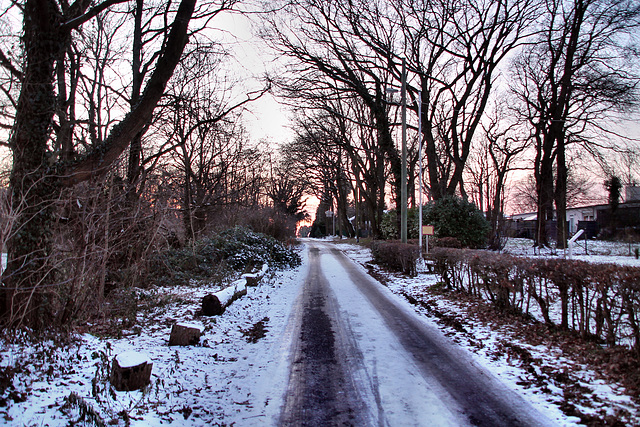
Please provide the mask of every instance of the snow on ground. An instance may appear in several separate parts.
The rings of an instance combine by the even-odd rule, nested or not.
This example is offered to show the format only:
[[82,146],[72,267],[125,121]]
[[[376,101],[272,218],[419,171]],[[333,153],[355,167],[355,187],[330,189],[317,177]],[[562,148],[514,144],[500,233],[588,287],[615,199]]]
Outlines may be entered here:
[[[602,379],[597,371],[566,356],[561,348],[543,343],[532,345],[520,338],[521,331],[514,325],[498,325],[480,320],[474,316],[468,301],[463,300],[459,294],[449,295],[431,291],[437,287],[438,276],[429,273],[423,268],[419,268],[419,274],[413,278],[383,271],[378,266],[367,264],[374,275],[383,278],[387,287],[394,293],[423,301],[414,308],[428,317],[437,319],[444,333],[457,343],[475,355],[476,361],[530,401],[537,409],[559,424],[579,424],[580,418],[563,415],[561,406],[573,405],[584,414],[602,419],[614,416],[626,421],[630,425],[640,425],[640,409],[620,384],[608,383]],[[594,262],[606,262],[640,266],[639,260],[624,254],[624,250],[609,243],[589,242],[594,254],[607,252],[611,255],[581,255],[574,258]],[[360,246],[343,243],[340,248],[352,259],[364,265],[371,261],[370,251]],[[531,245],[530,241],[516,239],[505,248],[505,252],[526,256],[535,256],[526,252]],[[553,256],[548,253],[541,256]]]
[[[635,266],[640,267],[640,259],[635,257],[635,251],[640,249],[640,244],[636,243],[625,243],[594,240],[578,240],[574,246],[572,259],[581,260],[596,263],[613,263],[622,265]],[[544,249],[534,248],[532,240],[528,239],[513,238],[508,240],[502,252],[519,256],[536,257],[536,256],[569,258],[569,250],[550,248]]]
[[[272,391],[286,389],[290,348],[283,346],[281,336],[291,334],[289,315],[307,275],[306,249],[302,248],[303,268],[269,274],[258,287],[248,288],[248,294],[231,305],[223,315],[209,318],[196,317],[202,297],[219,289],[211,287],[184,287],[159,288],[142,291],[141,299],[148,306],[138,314],[137,325],[122,331],[121,338],[107,338],[91,335],[92,325],[72,342],[57,342],[52,339],[33,342],[19,337],[0,339],[0,424],[34,426],[66,426],[78,421],[101,421],[105,424],[142,426],[181,425],[272,425],[282,404],[282,395]],[[390,274],[373,267],[375,273],[387,278],[386,285],[397,294],[422,298],[426,303],[416,309],[439,322],[445,334],[475,355],[477,361],[523,395],[550,418],[562,424],[578,423],[578,419],[564,416],[558,407],[573,393],[572,402],[585,414],[616,414],[630,424],[640,425],[638,408],[619,385],[605,383],[596,372],[565,357],[561,349],[544,345],[531,345],[518,338],[518,329],[507,326],[496,327],[474,318],[465,302],[429,292],[437,277],[422,271],[415,279]],[[108,386],[111,362],[116,355],[131,351],[143,353],[152,360],[152,384],[141,392],[116,392]],[[177,322],[195,324],[204,329],[200,345],[192,347],[168,347],[170,328]],[[343,244],[338,246],[361,265],[370,261],[370,252],[360,246]],[[635,258],[620,254],[607,260],[636,262]]]
[[[304,260],[303,268],[267,274],[258,287],[250,287],[246,296],[233,303],[223,315],[209,318],[195,316],[204,295],[215,292],[217,288],[178,287],[155,289],[145,292],[145,301],[156,301],[155,307],[138,315],[138,327],[123,331],[120,339],[95,337],[86,333],[63,345],[49,341],[31,344],[0,342],[0,424],[34,426],[67,426],[82,418],[113,425],[151,426],[164,425],[255,425],[267,419],[279,408],[281,396],[270,396],[271,386],[283,390],[288,379],[285,363],[288,349],[280,348],[280,337],[287,326],[289,314],[306,276]],[[133,351],[147,354],[153,364],[151,385],[142,391],[128,392],[112,392],[108,382],[111,362],[116,355]],[[197,347],[168,347],[168,341],[172,325],[178,322],[188,322],[203,326],[204,332]],[[261,338],[262,325],[266,328],[265,335]],[[302,251],[303,261],[307,255]]]

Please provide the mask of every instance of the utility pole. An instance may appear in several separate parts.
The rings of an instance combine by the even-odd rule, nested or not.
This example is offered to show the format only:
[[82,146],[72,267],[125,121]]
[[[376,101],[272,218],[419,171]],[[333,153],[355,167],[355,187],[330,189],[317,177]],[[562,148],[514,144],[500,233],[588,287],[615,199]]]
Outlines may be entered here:
[[402,81],[401,92],[402,114],[402,157],[401,180],[401,239],[402,243],[407,243],[407,152],[406,133],[407,129],[406,120],[406,81],[407,77],[406,66],[406,59],[403,57],[402,64]]
[[418,99],[418,132],[419,166],[419,173],[418,177],[419,183],[419,210],[418,214],[419,218],[419,243],[420,257],[422,260],[422,229],[423,219],[422,214],[423,206],[423,202],[422,195],[423,197],[422,180],[423,175],[422,150],[422,94],[419,90],[417,95]]

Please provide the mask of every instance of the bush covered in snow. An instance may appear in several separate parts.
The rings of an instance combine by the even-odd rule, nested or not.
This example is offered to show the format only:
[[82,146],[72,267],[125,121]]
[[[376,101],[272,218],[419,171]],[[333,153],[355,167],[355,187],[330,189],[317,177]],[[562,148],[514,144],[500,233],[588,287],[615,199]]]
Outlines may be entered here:
[[221,260],[226,261],[233,269],[238,270],[246,269],[265,262],[272,266],[279,268],[292,268],[301,265],[301,257],[294,251],[285,247],[280,241],[266,235],[254,232],[249,229],[242,227],[237,227],[213,236],[207,243],[207,250],[219,254]]
[[213,235],[196,242],[190,246],[178,249],[171,249],[156,256],[151,280],[161,285],[184,285],[192,281],[201,282],[221,282],[235,272],[245,272],[264,263],[276,268],[292,268],[300,265],[301,259],[297,252],[284,246],[281,242],[273,238],[242,227],[237,227]]

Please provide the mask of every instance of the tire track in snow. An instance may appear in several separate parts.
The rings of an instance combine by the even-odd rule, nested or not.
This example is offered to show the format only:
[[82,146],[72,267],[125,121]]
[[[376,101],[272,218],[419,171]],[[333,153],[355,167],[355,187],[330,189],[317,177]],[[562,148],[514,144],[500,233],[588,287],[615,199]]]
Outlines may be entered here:
[[452,345],[436,328],[429,326],[410,308],[331,245],[309,241],[309,272],[300,301],[295,309],[296,331],[293,336],[292,357],[288,385],[278,424],[301,426],[332,426],[343,425],[372,426],[418,425],[433,426],[541,426],[550,424],[521,397],[476,366],[470,357]]
[[335,326],[335,301],[320,267],[319,258],[319,248],[310,248],[310,271],[304,286],[303,297],[297,313],[298,331],[298,339],[294,342],[293,357],[288,387],[279,424],[289,426],[331,426],[368,425],[358,393],[352,382],[349,363],[345,361],[343,347],[336,341]]

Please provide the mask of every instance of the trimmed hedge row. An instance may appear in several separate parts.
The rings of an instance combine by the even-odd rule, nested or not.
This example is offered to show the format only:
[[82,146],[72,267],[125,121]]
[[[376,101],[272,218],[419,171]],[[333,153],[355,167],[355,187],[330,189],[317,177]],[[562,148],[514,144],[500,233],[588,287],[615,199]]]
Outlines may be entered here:
[[541,318],[548,324],[577,331],[584,337],[603,341],[610,345],[620,344],[631,346],[640,357],[640,268],[608,264],[595,264],[576,260],[523,258],[483,251],[436,248],[430,253],[435,262],[435,270],[448,289],[466,292],[490,300],[499,310],[516,312]]
[[415,244],[411,244],[391,241],[374,241],[371,245],[372,256],[375,263],[381,264],[393,270],[402,272],[410,276],[416,276],[416,262],[419,256],[419,249]]

